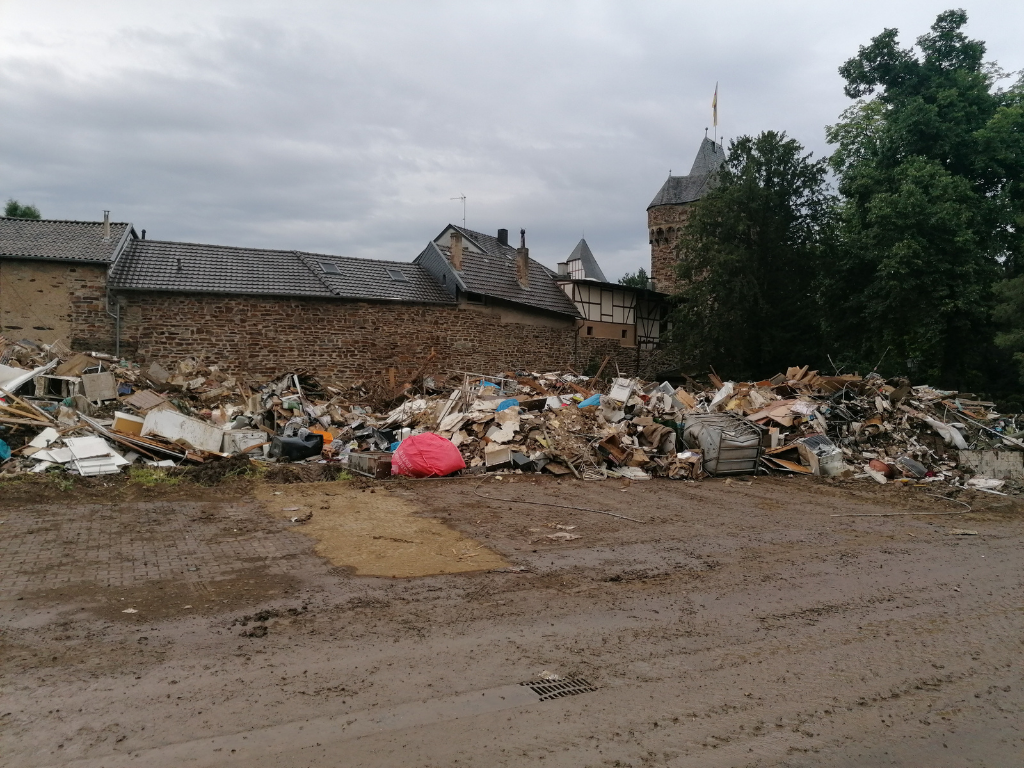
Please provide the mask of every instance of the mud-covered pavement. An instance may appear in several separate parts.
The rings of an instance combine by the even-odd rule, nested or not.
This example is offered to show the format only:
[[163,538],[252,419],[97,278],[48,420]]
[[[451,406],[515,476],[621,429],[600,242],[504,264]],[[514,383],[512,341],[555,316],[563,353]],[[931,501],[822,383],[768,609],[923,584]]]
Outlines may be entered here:
[[[1024,764],[1024,610],[1023,505],[987,493],[960,497],[974,508],[971,514],[833,518],[838,513],[953,512],[963,506],[927,495],[936,489],[829,483],[808,479],[633,483],[521,479],[428,481],[384,485],[359,482],[268,486],[240,481],[211,489],[186,486],[136,491],[117,486],[65,493],[7,492],[0,498],[0,761],[5,766],[622,766],[1016,766]],[[389,553],[374,547],[432,548],[424,561],[457,571],[482,556],[505,570],[403,578],[359,575],[344,566],[346,531],[354,531],[363,564]],[[392,521],[376,533],[371,516],[389,501],[446,524],[455,541]],[[586,679],[596,691],[544,701],[519,684],[544,672]],[[362,517],[358,526],[333,526],[333,545],[289,520],[306,514]],[[612,511],[642,523],[582,511],[524,504],[523,499]],[[580,536],[565,542],[547,538],[555,532]]]

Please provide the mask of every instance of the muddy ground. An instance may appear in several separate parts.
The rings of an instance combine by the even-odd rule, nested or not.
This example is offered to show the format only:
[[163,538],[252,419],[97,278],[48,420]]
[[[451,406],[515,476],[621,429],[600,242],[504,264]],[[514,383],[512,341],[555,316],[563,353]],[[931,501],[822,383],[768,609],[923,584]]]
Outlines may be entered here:
[[[188,484],[148,488],[98,481],[67,489],[36,483],[4,487],[0,500],[0,760],[3,766],[624,766],[1023,766],[1024,506],[1009,497],[969,493],[964,505],[931,496],[936,486],[905,488],[804,478],[682,482],[579,482],[524,476],[513,481],[335,482],[284,484],[235,478],[210,489]],[[526,683],[550,674],[587,681],[587,692],[543,701]],[[614,512],[632,520],[527,501]]]

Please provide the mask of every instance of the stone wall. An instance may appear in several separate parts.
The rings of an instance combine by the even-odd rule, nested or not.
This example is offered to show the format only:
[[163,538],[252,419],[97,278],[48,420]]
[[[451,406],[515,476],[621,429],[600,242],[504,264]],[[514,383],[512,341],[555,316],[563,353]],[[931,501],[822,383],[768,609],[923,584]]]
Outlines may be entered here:
[[[195,355],[230,372],[266,376],[300,368],[342,381],[387,377],[392,367],[399,380],[420,369],[433,351],[434,355],[427,372],[463,371],[493,373],[519,368],[537,371],[596,368],[606,356],[611,355],[606,371],[634,375],[637,371],[637,350],[621,346],[617,340],[580,338],[571,319],[555,326],[502,322],[489,314],[449,306],[351,302],[314,299],[147,293],[125,293],[122,298],[122,353],[169,367],[186,355]],[[640,374],[646,375],[661,367],[659,352],[643,351],[640,356]]]
[[105,311],[106,265],[28,260],[2,259],[0,263],[0,334],[15,340],[25,339],[48,344],[59,339],[76,349],[86,350],[113,351],[114,321]]
[[690,204],[657,206],[648,210],[648,224],[651,249],[651,276],[655,282],[655,289],[667,293],[675,293],[677,280],[675,269],[678,258],[676,247],[681,229],[687,222],[691,209]]

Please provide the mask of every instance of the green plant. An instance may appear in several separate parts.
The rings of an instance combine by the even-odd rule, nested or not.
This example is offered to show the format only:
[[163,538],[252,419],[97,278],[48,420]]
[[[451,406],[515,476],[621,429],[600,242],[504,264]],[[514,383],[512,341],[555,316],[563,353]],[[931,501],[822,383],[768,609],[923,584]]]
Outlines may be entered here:
[[46,475],[48,481],[54,485],[60,492],[67,492],[73,489],[74,485],[74,481],[73,477],[62,470],[54,472],[51,472]]
[[161,468],[146,466],[132,466],[129,470],[129,483],[149,487],[160,485],[165,485],[170,486],[177,485],[181,479],[180,477],[168,474],[165,469]]
[[243,464],[233,467],[224,473],[223,478],[236,477],[241,477],[262,478],[268,471],[269,465],[264,462],[248,460]]

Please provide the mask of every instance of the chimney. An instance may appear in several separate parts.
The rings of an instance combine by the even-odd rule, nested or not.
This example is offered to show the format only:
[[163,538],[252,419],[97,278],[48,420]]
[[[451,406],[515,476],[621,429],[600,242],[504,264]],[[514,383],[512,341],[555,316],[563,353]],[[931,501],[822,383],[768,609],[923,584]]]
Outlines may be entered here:
[[498,229],[497,235],[497,239],[501,245],[508,246],[508,229]]
[[111,238],[109,210],[104,210],[103,215],[103,241],[110,241]]
[[461,233],[453,229],[450,233],[450,262],[455,270],[460,271],[462,267],[463,239]]
[[562,277],[567,277],[569,274],[568,262],[559,262],[557,265],[557,274]]
[[141,231],[141,239],[144,240],[146,239],[146,231],[147,230],[143,229]]
[[529,251],[525,244],[525,229],[521,229],[521,243],[516,252],[516,267],[517,279],[523,288],[529,288]]

